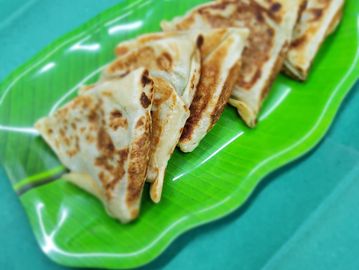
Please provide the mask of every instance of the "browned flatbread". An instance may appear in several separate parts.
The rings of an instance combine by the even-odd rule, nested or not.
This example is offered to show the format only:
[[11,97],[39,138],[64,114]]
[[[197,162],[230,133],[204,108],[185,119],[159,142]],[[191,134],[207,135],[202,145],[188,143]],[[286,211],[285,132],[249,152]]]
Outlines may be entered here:
[[152,104],[153,88],[153,82],[148,76],[148,72],[141,68],[121,77],[100,83],[86,89],[83,93],[51,115],[41,119],[34,125],[61,161],[71,172],[63,178],[97,197],[102,201],[109,214],[122,222],[129,222],[138,216],[142,192],[146,177],[146,173],[149,159],[151,123],[151,117],[150,112]]
[[293,38],[284,65],[284,72],[286,73],[295,79],[303,81],[307,78],[309,70],[316,55],[319,50],[321,45],[327,36],[333,32],[337,27],[341,19],[343,6],[344,6],[344,0],[306,0],[306,5],[294,30]]
[[118,45],[116,49],[117,59],[106,67],[103,74],[103,80],[125,74],[131,70],[142,66],[147,68],[152,76],[154,83],[154,100],[152,108],[152,123],[151,150],[150,159],[147,176],[147,181],[151,183],[150,193],[152,201],[156,202],[160,201],[167,164],[179,140],[185,124],[190,114],[189,109],[196,91],[200,75],[200,57],[199,48],[201,35],[187,32],[177,32],[173,33],[156,33],[144,35],[132,40],[124,42]]
[[203,43],[201,47],[201,76],[197,91],[190,108],[191,115],[187,121],[179,143],[180,149],[185,152],[190,152],[194,150],[219,119],[228,101],[240,71],[241,63],[240,59],[249,33],[247,29],[233,28],[218,28],[207,32],[202,32],[203,37]]
[[293,29],[299,13],[299,9],[301,0],[280,0],[276,1],[268,0],[223,0],[199,6],[195,8],[182,17],[176,18],[171,22],[163,22],[161,25],[164,30],[208,29],[223,27],[244,27],[250,29],[250,34],[248,40],[248,44],[244,51],[241,59],[242,63],[241,71],[231,96],[230,103],[237,108],[239,113],[247,124],[252,127],[255,126],[258,114],[263,100],[267,94],[274,79],[280,70],[291,39]]
[[172,85],[187,107],[189,107],[195,94],[200,74],[200,58],[199,47],[201,38],[200,35],[192,35],[192,33],[186,31],[180,32],[179,31],[168,33],[153,33],[140,36],[135,39],[123,42],[117,46],[116,51],[117,59],[108,65],[104,70],[102,79],[117,75],[141,66],[146,67],[153,76],[162,78]]

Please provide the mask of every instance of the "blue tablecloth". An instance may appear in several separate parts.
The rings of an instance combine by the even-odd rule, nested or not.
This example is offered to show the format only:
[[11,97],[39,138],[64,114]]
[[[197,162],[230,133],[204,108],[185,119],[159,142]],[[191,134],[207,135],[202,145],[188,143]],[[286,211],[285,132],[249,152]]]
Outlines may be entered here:
[[[304,157],[274,173],[265,179],[247,204],[226,218],[194,230],[180,237],[159,258],[144,269],[251,269],[314,269],[318,270],[345,269],[359,269],[359,98],[358,83],[346,99],[330,131],[321,144]],[[92,0],[61,1],[29,0],[0,0],[0,80],[25,61],[53,40],[84,22],[103,10],[119,2],[115,0],[98,1]],[[54,264],[43,255],[37,245],[23,210],[4,173],[0,170],[0,269],[66,269]]]

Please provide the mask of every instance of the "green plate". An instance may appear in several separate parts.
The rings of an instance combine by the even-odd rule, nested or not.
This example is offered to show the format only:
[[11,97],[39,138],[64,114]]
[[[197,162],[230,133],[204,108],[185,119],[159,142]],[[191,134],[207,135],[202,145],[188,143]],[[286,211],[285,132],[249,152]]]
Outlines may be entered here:
[[127,1],[112,8],[51,45],[7,78],[0,86],[0,165],[6,172],[26,211],[39,244],[44,252],[53,260],[63,265],[83,267],[114,268],[127,268],[143,265],[156,257],[178,236],[191,228],[224,216],[243,204],[263,177],[274,170],[300,156],[315,146],[325,134],[346,94],[358,78],[359,26],[359,1],[348,0],[345,9],[343,22],[337,32],[326,41],[315,62],[308,83],[299,83],[279,76],[263,109],[258,127],[253,130],[248,130],[238,118],[233,108],[227,108],[216,126],[193,153],[185,154],[176,151],[169,164],[162,202],[158,206],[151,203],[146,192],[143,200],[141,217],[132,224],[122,225],[108,217],[97,200],[73,186],[61,180],[64,168],[32,127],[36,119],[56,109],[74,96],[78,87],[95,81],[102,66],[113,58],[113,49],[118,42],[149,32],[158,31],[160,21],[183,13],[192,7],[205,1],[148,0],[144,1]]

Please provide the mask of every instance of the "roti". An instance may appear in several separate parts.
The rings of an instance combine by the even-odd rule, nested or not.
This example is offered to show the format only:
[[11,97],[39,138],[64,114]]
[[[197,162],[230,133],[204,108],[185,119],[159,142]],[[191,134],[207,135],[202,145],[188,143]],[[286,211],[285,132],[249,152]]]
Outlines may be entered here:
[[152,108],[152,130],[150,159],[147,176],[147,181],[151,183],[150,193],[151,199],[155,202],[159,202],[161,198],[163,183],[168,162],[179,140],[186,122],[190,114],[189,109],[196,91],[200,75],[200,63],[199,48],[201,44],[202,36],[183,32],[175,33],[157,33],[141,36],[136,39],[119,44],[116,49],[117,59],[106,67],[103,73],[102,80],[125,74],[131,70],[142,66],[147,68],[152,76],[154,83],[154,100]]
[[199,6],[190,11],[182,17],[179,17],[170,22],[163,22],[161,25],[164,30],[208,29],[226,27],[244,27],[250,30],[247,46],[244,50],[241,60],[242,64],[241,72],[237,80],[231,97],[229,103],[237,108],[239,113],[249,127],[253,127],[256,125],[257,117],[264,99],[267,95],[274,79],[280,70],[290,42],[294,26],[297,20],[299,12],[300,0],[280,0],[276,1],[268,0],[227,0],[221,1],[213,2]]
[[190,117],[187,121],[179,143],[180,149],[185,152],[190,152],[194,150],[219,119],[231,95],[237,77],[239,76],[241,67],[241,56],[249,33],[247,29],[235,28],[219,28],[202,32],[203,37],[203,44],[201,47],[201,74],[199,84],[197,88],[196,94],[190,108]]
[[292,41],[285,62],[284,69],[285,73],[289,75],[293,78],[302,81],[306,80],[311,66],[320,48],[326,37],[336,29],[341,19],[344,4],[344,0],[307,0],[302,14],[295,28]]
[[151,122],[151,110],[153,95],[153,82],[145,69],[141,68],[120,77],[99,83],[90,88],[51,115],[41,119],[35,124],[36,128],[61,161],[71,172],[63,178],[92,194],[102,201],[109,215],[125,223],[134,219],[138,216],[142,192],[145,181],[149,159]]

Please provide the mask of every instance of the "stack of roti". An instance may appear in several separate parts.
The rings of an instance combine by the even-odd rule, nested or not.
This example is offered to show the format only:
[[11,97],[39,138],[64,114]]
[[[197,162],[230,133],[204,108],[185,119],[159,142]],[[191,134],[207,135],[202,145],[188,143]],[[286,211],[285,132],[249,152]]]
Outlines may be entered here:
[[195,8],[182,17],[160,24],[165,32],[149,34],[119,44],[115,50],[116,58],[105,67],[97,83],[81,88],[77,97],[52,114],[39,120],[35,126],[45,140],[69,171],[65,179],[95,196],[103,203],[109,215],[126,224],[138,216],[145,181],[150,183],[150,197],[156,204],[160,201],[168,162],[176,146],[184,152],[190,152],[194,150],[219,119],[227,103],[234,105],[247,125],[251,127],[255,126],[261,105],[276,75],[282,69],[295,78],[302,80],[306,78],[309,68],[322,41],[338,24],[343,1],[295,0],[225,0],[212,2]]
[[209,29],[221,27],[245,27],[249,29],[250,33],[247,45],[243,53],[242,60],[242,69],[238,77],[229,102],[238,109],[239,113],[248,126],[253,127],[256,125],[258,115],[262,103],[269,90],[274,79],[280,70],[290,43],[294,27],[298,17],[300,9],[300,0],[280,0],[274,1],[264,0],[224,0],[213,2],[197,7],[189,12],[183,17],[179,17],[170,22],[163,22],[161,26],[166,31],[196,29]]

